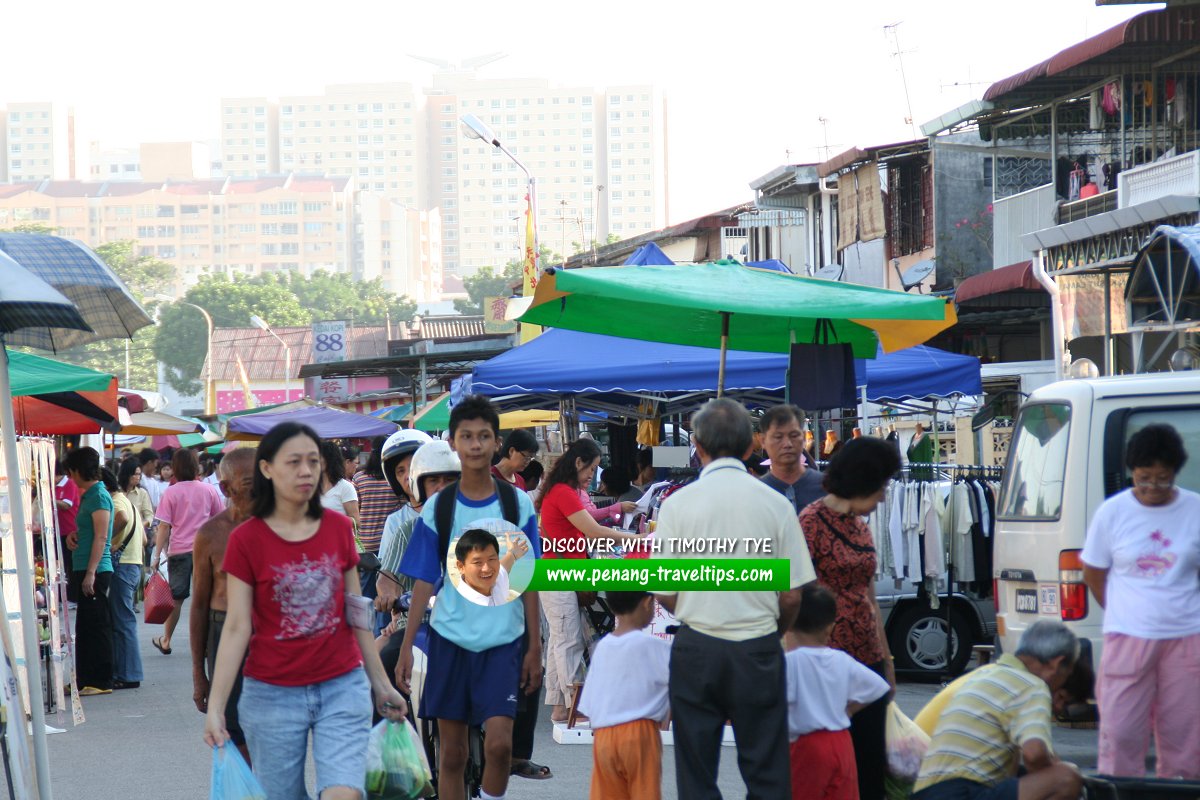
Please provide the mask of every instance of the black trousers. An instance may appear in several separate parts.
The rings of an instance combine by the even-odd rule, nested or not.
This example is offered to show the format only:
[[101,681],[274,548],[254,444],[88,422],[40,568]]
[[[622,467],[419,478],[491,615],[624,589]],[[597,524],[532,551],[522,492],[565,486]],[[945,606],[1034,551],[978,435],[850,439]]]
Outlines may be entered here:
[[[517,696],[518,698],[516,715],[514,719],[512,743],[512,759],[517,760],[530,760],[532,756],[539,707],[541,704],[542,690],[527,695],[523,689],[518,688]],[[526,654],[528,642],[527,638],[523,637],[520,654],[522,665]]]
[[[887,770],[886,733],[887,712],[890,699],[886,694],[878,700],[862,709],[851,718],[850,734],[854,747],[858,778],[860,800],[882,800],[884,796],[884,778]],[[866,665],[884,678],[884,663]]]
[[736,741],[740,773],[747,788],[747,800],[777,800],[791,797],[787,721],[787,700],[783,650],[779,638],[773,634],[737,643],[709,636],[683,626],[673,641],[670,660],[670,701],[673,723],[678,796],[692,800],[721,800],[717,782],[724,722],[731,721]]
[[113,572],[96,573],[92,597],[83,595],[82,586],[86,571],[71,571],[69,587],[77,605],[75,620],[76,642],[76,678],[79,688],[91,686],[100,689],[111,689],[113,682],[113,631],[111,613],[108,597]]

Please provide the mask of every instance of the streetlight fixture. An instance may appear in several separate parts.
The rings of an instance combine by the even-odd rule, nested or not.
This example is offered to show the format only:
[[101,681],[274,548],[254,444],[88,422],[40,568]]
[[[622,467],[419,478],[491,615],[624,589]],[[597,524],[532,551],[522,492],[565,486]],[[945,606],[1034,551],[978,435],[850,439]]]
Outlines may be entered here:
[[216,412],[216,401],[212,373],[213,369],[212,358],[212,345],[214,325],[212,318],[208,311],[196,304],[176,299],[164,294],[155,294],[154,300],[166,303],[176,303],[193,308],[201,313],[205,320],[207,328],[205,368],[204,366],[205,396],[205,414],[212,414]]
[[533,251],[533,276],[536,280],[539,270],[540,251],[538,239],[537,213],[538,207],[536,179],[523,162],[503,144],[493,130],[484,122],[472,114],[466,114],[461,117],[462,131],[466,137],[486,142],[505,154],[526,176],[534,234]]
[[292,376],[291,363],[291,350],[287,343],[277,334],[273,331],[266,321],[257,315],[251,315],[250,320],[255,327],[267,332],[272,336],[284,347],[285,353],[285,402],[291,402],[290,392]]

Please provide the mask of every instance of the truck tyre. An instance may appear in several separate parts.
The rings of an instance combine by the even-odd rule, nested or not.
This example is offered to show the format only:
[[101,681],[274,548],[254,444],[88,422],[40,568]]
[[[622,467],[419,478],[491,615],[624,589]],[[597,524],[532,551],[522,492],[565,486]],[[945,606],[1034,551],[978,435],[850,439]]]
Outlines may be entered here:
[[928,673],[932,675],[958,675],[963,671],[972,654],[973,630],[965,609],[957,605],[952,610],[950,623],[953,633],[949,670],[946,664],[946,637],[947,625],[944,606],[936,612],[925,605],[911,605],[900,613],[888,627],[889,641],[896,669]]

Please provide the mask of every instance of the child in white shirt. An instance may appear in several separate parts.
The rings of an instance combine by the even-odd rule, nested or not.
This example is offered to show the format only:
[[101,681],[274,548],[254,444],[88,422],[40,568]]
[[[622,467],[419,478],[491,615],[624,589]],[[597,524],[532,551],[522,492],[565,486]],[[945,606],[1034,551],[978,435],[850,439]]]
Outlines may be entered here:
[[593,768],[589,800],[661,800],[662,750],[660,727],[669,710],[668,690],[670,646],[667,642],[644,631],[654,617],[655,599],[648,592],[605,592],[605,598],[616,618],[615,629],[596,644],[578,708],[589,717],[593,731]]
[[824,800],[858,800],[857,771],[853,745],[849,732],[850,716],[886,694],[891,688],[883,678],[845,653],[828,647],[837,612],[835,597],[821,585],[809,584],[802,591],[801,607],[791,629],[785,636],[789,734],[793,800],[816,798]]

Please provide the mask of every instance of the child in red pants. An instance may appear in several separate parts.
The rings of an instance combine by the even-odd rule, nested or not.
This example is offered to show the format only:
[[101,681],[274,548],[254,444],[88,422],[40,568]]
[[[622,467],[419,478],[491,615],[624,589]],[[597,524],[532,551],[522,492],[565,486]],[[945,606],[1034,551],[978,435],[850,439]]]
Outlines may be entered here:
[[883,678],[845,653],[827,646],[836,618],[836,600],[828,590],[813,583],[803,588],[800,611],[785,639],[788,652],[785,656],[787,681],[792,800],[859,800],[857,773],[853,745],[849,734],[850,716],[886,694],[890,687]]
[[590,800],[661,800],[662,747],[659,729],[669,710],[668,688],[670,644],[644,631],[653,619],[655,599],[648,592],[606,592],[605,599],[617,619],[614,630],[599,641],[595,649],[578,708],[589,717],[594,734]]

